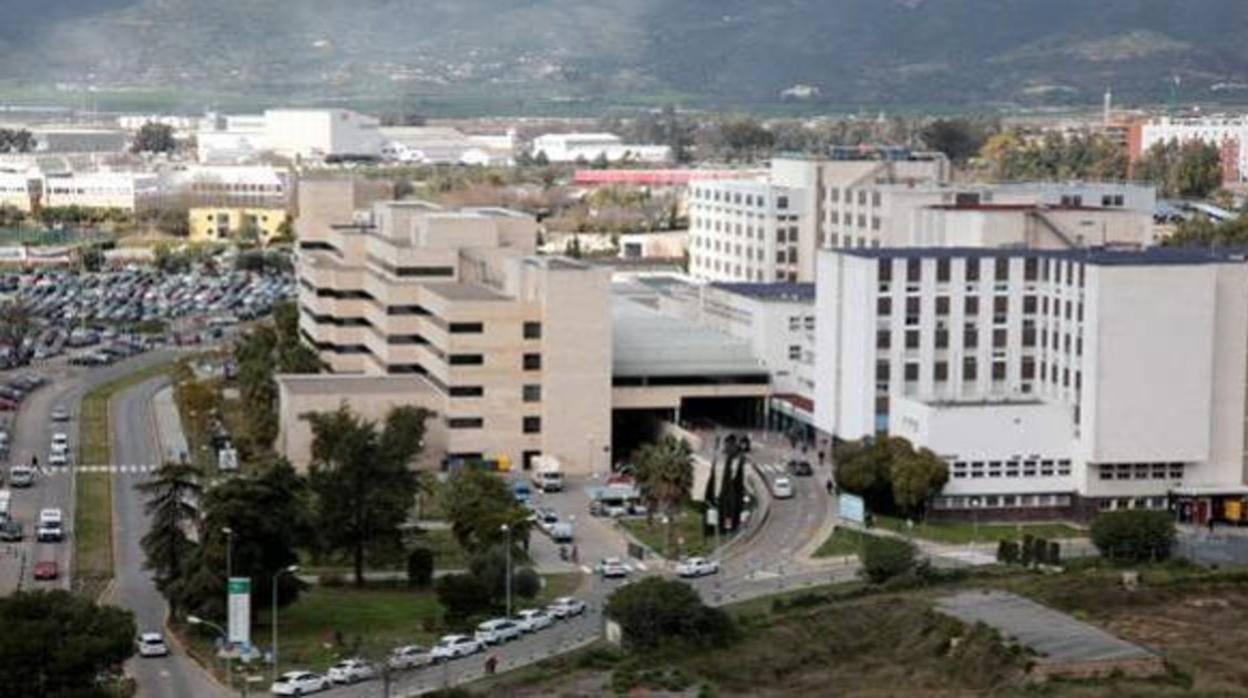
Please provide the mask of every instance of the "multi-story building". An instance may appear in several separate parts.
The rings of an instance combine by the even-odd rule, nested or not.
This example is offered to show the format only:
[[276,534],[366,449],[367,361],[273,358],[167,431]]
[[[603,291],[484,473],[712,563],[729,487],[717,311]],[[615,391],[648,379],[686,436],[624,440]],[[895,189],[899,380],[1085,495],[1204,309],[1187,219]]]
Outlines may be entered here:
[[38,183],[39,179],[24,168],[15,168],[13,169],[0,169],[0,207],[6,207],[15,208],[25,213],[30,212],[39,187]]
[[424,406],[435,414],[427,426],[426,453],[431,460],[481,458],[518,466],[541,454],[559,457],[571,470],[603,470],[610,461],[612,383],[612,325],[609,271],[559,257],[534,256],[538,225],[531,216],[500,209],[445,210],[426,202],[376,202],[362,211],[353,180],[301,181],[298,260],[300,329],[306,341],[316,348],[333,375],[279,377],[282,421],[281,448],[296,463],[307,463],[311,434],[299,415],[310,410],[334,410],[343,399],[370,418],[380,418],[391,404]]
[[166,195],[176,197],[189,206],[280,208],[290,207],[291,201],[290,175],[286,169],[269,166],[200,165],[172,171],[166,178]]
[[133,211],[155,205],[159,200],[162,190],[159,176],[147,173],[99,171],[56,174],[49,174],[44,176],[42,205],[46,207],[62,207],[75,206],[85,208],[117,209],[125,211]]
[[802,274],[802,261],[810,256],[801,254],[810,235],[805,200],[809,193],[799,188],[780,186],[768,182],[741,180],[714,180],[690,185],[689,211],[690,221],[690,272],[697,277],[712,280],[748,282],[792,282],[810,280],[810,274]]
[[995,516],[1083,516],[1100,509],[1165,506],[1177,497],[1191,497],[1197,510],[1219,516],[1220,495],[1244,496],[1246,385],[1248,362],[1248,267],[1242,255],[1206,250],[1152,248],[1144,251],[929,248],[857,249],[820,252],[816,309],[815,419],[820,431],[845,440],[890,433],[930,448],[950,464],[951,480],[933,506],[939,513],[991,509]]
[[252,160],[266,153],[293,160],[345,157],[380,157],[384,140],[379,131],[379,120],[345,109],[275,109],[260,115],[246,115],[232,116],[210,115],[203,120],[196,136],[199,162],[237,163]]
[[1248,176],[1248,119],[1241,115],[1209,115],[1203,116],[1178,118],[1174,117],[1163,117],[1133,124],[1128,131],[1128,157],[1132,164],[1139,162],[1154,145],[1173,142],[1181,143],[1196,141],[1218,147],[1221,157],[1223,180],[1227,183],[1243,182]]
[[190,239],[195,242],[216,242],[236,240],[253,237],[255,242],[267,244],[282,235],[290,219],[289,212],[284,208],[195,207],[188,210]]

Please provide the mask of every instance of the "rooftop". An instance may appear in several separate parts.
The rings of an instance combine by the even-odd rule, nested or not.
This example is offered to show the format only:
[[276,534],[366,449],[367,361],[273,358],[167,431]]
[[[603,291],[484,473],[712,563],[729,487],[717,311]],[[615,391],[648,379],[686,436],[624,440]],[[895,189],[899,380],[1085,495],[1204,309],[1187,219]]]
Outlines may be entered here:
[[815,298],[815,283],[740,283],[718,282],[710,284],[714,288],[738,295],[768,301],[790,301],[813,302]]
[[456,301],[494,301],[511,300],[508,296],[483,285],[468,283],[431,283],[423,286],[427,291],[446,299]]
[[687,321],[664,315],[626,297],[613,295],[614,334],[613,371],[615,376],[714,376],[767,374],[763,364],[752,352],[749,342]]
[[1102,266],[1151,266],[1243,263],[1248,260],[1248,249],[1240,248],[1166,247],[1162,246],[1138,250],[1122,250],[1103,248],[1087,248],[1068,250],[1045,250],[1009,248],[920,247],[916,248],[850,248],[827,250],[823,253],[841,254],[872,259],[937,259],[1021,257],[1047,258],[1080,262]]

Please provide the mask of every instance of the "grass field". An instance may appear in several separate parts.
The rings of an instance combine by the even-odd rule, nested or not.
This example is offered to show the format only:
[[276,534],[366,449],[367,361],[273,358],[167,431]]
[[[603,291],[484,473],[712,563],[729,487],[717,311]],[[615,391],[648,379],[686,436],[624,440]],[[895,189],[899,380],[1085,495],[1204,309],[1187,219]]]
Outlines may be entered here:
[[[79,473],[75,474],[76,500],[75,504],[73,589],[83,595],[96,599],[113,577],[112,504],[113,475],[109,473]],[[78,464],[107,464],[111,462],[111,437],[109,417],[109,402],[118,393],[169,371],[172,365],[167,363],[151,367],[100,386],[85,395],[80,408]]]
[[621,525],[640,540],[665,558],[674,559],[684,556],[698,556],[710,554],[714,548],[714,537],[703,539],[702,514],[697,510],[685,508],[675,518],[671,536],[671,548],[667,547],[667,527],[657,514],[651,523],[645,517],[621,520]]
[[868,535],[853,529],[841,528],[836,528],[828,538],[815,553],[815,557],[826,557],[857,556],[860,552],[864,537]]
[[1067,524],[1057,523],[983,524],[959,522],[915,523],[911,531],[905,520],[886,516],[874,516],[874,526],[938,543],[957,544],[995,542],[1003,540],[1019,540],[1025,534],[1050,540],[1087,537],[1085,531]]

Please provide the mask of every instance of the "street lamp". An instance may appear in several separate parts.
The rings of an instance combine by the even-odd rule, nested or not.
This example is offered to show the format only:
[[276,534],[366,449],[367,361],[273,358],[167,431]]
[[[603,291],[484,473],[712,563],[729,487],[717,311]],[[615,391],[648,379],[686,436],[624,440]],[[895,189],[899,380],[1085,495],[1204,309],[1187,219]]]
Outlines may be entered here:
[[[204,625],[218,632],[223,643],[228,645],[228,634],[221,626],[201,618],[195,615],[189,615],[186,620],[192,625]],[[232,667],[232,654],[227,647],[226,658],[226,668],[228,685],[232,688],[233,684]]]
[[272,680],[276,683],[278,667],[278,596],[277,587],[278,579],[284,574],[295,574],[299,569],[299,565],[291,565],[278,571],[272,576],[271,585],[272,592],[271,621],[271,627],[272,641],[271,645],[272,657]]
[[232,528],[228,526],[221,527],[221,532],[227,536],[226,557],[227,585],[230,578],[232,578],[232,554],[233,532]]
[[510,618],[512,614],[512,574],[511,570],[512,562],[512,540],[511,527],[507,524],[503,524],[500,528],[506,535],[507,539],[506,552],[506,617]]

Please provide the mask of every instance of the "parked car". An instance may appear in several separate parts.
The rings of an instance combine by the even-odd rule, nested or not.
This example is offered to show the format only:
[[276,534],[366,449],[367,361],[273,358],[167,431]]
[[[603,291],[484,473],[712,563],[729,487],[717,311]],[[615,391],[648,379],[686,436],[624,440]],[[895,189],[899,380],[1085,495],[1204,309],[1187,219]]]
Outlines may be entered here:
[[430,650],[431,662],[437,663],[471,655],[484,650],[485,645],[474,637],[463,635],[449,635],[444,637]]
[[21,542],[24,538],[24,529],[21,523],[13,520],[7,520],[0,524],[0,541],[5,542]]
[[66,433],[62,432],[58,432],[53,434],[51,441],[51,445],[53,449],[60,448],[68,448],[68,437]]
[[523,631],[521,626],[516,621],[504,618],[487,620],[477,626],[475,634],[476,639],[488,645],[498,645],[519,638]]
[[33,568],[33,576],[35,580],[42,581],[48,581],[57,579],[59,575],[59,569],[56,561],[40,561],[35,564]]
[[526,609],[520,611],[516,617],[516,621],[523,632],[534,632],[549,627],[553,624],[553,617],[544,609]]
[[161,657],[166,656],[170,653],[161,633],[155,632],[146,632],[141,634],[137,639],[137,646],[139,657]]
[[564,619],[580,615],[584,613],[586,609],[586,603],[573,597],[561,597],[555,599],[547,608],[553,617],[560,619]]
[[601,560],[597,566],[597,570],[601,577],[605,579],[616,578],[623,578],[627,577],[630,571],[628,566],[623,563],[619,558],[609,557]]
[[332,682],[325,676],[306,671],[291,671],[281,675],[270,687],[270,694],[281,696],[300,696],[310,693],[327,690],[332,687]]
[[432,657],[428,648],[417,645],[409,645],[396,648],[392,650],[387,660],[388,666],[393,670],[418,668],[432,663]]
[[0,412],[9,412],[16,411],[19,407],[18,402],[10,399],[0,397]]
[[361,659],[355,658],[349,658],[340,661],[331,667],[328,672],[328,676],[331,681],[338,684],[349,684],[372,679],[376,677],[376,671],[371,665]]
[[718,561],[708,559],[700,557],[690,557],[680,562],[676,568],[676,574],[680,577],[689,578],[693,578],[717,574],[720,569]]
[[804,477],[808,477],[813,475],[813,468],[810,462],[802,460],[790,460],[787,465],[790,473],[795,476]]
[[777,477],[772,480],[771,487],[773,497],[777,499],[787,499],[794,497],[794,491],[792,481],[786,477]]
[[68,450],[65,448],[55,448],[49,453],[48,460],[48,465],[61,467],[69,465]]

